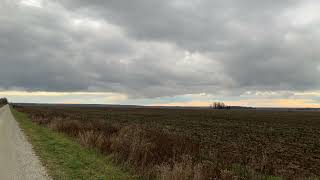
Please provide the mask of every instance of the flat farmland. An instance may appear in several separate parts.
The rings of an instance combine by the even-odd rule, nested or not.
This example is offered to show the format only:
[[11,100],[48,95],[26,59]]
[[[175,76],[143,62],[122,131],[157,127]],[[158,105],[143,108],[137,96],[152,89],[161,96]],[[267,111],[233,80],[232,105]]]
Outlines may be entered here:
[[[86,127],[91,126],[97,122],[115,127],[117,132],[124,127],[128,127],[136,130],[143,129],[156,135],[158,131],[163,135],[177,138],[169,138],[173,142],[179,142],[179,138],[185,138],[187,143],[194,144],[197,149],[197,153],[191,153],[194,160],[198,162],[209,162],[210,166],[214,167],[215,176],[220,177],[238,177],[238,179],[259,179],[253,177],[260,177],[260,179],[271,177],[276,177],[288,179],[297,179],[316,178],[320,176],[320,111],[270,110],[260,110],[254,109],[232,110],[194,109],[141,108],[117,107],[80,107],[38,106],[19,106],[16,109],[29,115],[32,120],[41,124],[48,124],[58,120],[63,122],[74,121],[81,122],[81,126]],[[163,148],[171,149],[170,144],[165,143]],[[140,164],[132,164],[140,169]],[[141,171],[143,176],[146,171]]]

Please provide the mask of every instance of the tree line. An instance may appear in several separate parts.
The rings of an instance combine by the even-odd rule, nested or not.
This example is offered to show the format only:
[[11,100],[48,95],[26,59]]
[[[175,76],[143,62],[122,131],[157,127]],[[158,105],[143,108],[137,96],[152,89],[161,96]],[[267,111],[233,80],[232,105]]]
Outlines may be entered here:
[[230,109],[231,107],[226,105],[222,102],[213,102],[210,106],[211,108],[216,109]]

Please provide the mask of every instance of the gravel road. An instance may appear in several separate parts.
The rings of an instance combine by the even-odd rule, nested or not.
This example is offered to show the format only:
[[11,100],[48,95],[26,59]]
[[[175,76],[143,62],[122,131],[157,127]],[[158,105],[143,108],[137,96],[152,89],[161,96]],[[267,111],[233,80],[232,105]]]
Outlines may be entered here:
[[45,168],[41,164],[39,160],[32,149],[32,145],[27,141],[25,136],[19,127],[17,123],[12,114],[8,105],[7,105],[0,109],[0,180],[45,180],[50,179],[47,174]]

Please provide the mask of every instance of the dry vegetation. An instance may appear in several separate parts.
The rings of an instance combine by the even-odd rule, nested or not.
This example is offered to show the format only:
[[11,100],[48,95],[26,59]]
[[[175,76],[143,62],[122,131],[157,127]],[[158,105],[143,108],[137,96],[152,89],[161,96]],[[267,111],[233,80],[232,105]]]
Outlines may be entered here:
[[19,107],[18,110],[27,113],[34,122],[69,135],[75,138],[84,146],[95,148],[106,154],[113,154],[115,161],[134,170],[134,172],[149,178],[172,179],[270,179],[274,176],[283,177],[289,179],[298,179],[315,178],[320,175],[320,112],[314,111],[294,111],[290,112],[282,111],[230,110],[191,110],[144,108],[86,108],[56,107]]

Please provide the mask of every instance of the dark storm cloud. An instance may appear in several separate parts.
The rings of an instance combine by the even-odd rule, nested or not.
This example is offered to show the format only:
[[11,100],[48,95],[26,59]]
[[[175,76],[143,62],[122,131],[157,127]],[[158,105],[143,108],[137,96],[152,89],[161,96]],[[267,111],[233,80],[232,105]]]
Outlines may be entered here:
[[[11,89],[18,88],[32,91],[36,90],[55,91],[106,91],[126,93],[131,96],[150,97],[169,96],[194,93],[219,93],[240,94],[246,91],[279,91],[288,90],[292,91],[315,90],[319,89],[319,63],[320,54],[317,50],[320,44],[320,34],[318,30],[319,17],[303,23],[297,11],[304,8],[306,1],[262,1],[245,0],[241,1],[231,0],[222,1],[204,0],[187,1],[175,0],[152,1],[148,0],[126,1],[117,1],[113,0],[97,1],[66,0],[68,1],[43,1],[40,7],[26,6],[17,1],[11,5],[11,11],[0,11],[0,88]],[[9,3],[1,3],[4,8]],[[317,2],[312,0],[307,3]]]

